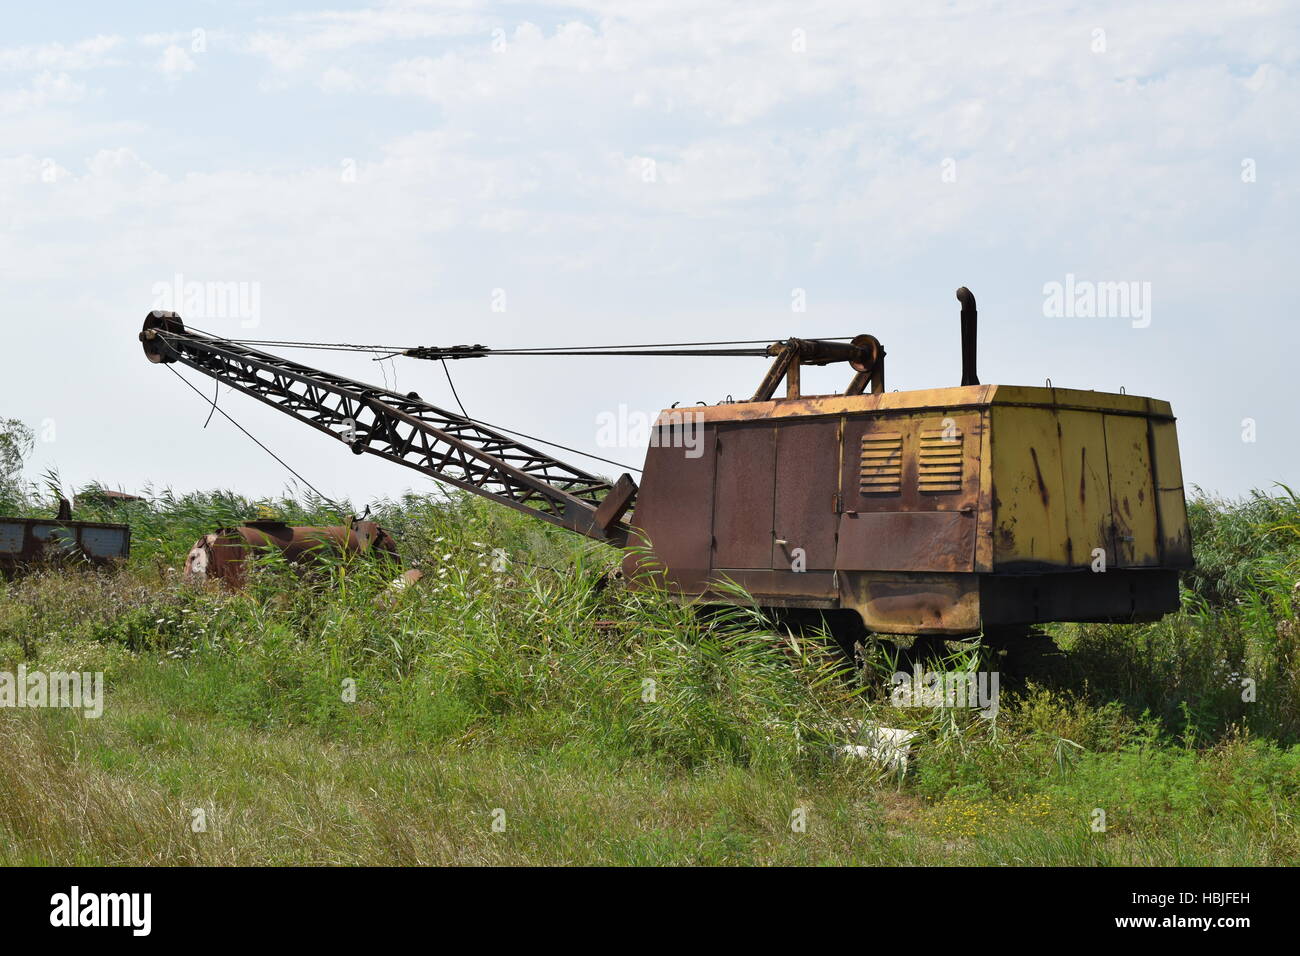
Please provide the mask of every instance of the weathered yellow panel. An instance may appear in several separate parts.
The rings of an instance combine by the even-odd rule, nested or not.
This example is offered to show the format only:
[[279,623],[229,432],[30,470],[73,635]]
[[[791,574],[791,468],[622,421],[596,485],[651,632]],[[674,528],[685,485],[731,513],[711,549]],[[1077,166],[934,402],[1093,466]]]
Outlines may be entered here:
[[994,406],[991,411],[991,431],[994,523],[993,528],[994,565],[1011,571],[1018,565],[1044,565],[1067,566],[1069,559],[1066,543],[1069,536],[1066,521],[1068,507],[1062,485],[1062,471],[1056,413],[1053,409],[1013,406]]
[[1160,542],[1163,552],[1161,558],[1162,566],[1175,568],[1192,567],[1192,554],[1180,460],[1174,421],[1151,421],[1151,445],[1154,456]]
[[1160,565],[1157,538],[1156,499],[1150,453],[1150,444],[1147,419],[1138,417],[1121,415],[1105,415],[1106,446],[1109,465],[1111,510],[1114,552],[1107,564],[1119,567],[1143,567]]
[[1092,564],[1094,549],[1111,550],[1110,523],[1110,501],[1105,430],[1101,413],[1063,410],[1056,413],[1059,426],[1063,480],[1063,507],[1067,524],[1066,555],[1068,562],[1076,566]]

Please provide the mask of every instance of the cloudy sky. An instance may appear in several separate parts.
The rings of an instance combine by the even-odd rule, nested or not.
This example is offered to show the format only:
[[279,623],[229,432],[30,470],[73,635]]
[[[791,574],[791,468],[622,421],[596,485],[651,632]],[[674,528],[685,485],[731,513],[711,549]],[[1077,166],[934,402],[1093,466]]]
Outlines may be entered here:
[[[1295,262],[1300,224],[1300,14],[1283,2],[1047,3],[589,2],[526,4],[397,2],[336,7],[237,2],[25,4],[7,11],[0,39],[0,292],[6,377],[0,416],[22,418],[41,434],[29,475],[56,466],[71,487],[94,479],[122,489],[231,487],[249,494],[277,493],[289,476],[220,417],[205,430],[203,401],[142,356],[136,337],[145,314],[178,283],[243,284],[246,306],[187,320],[221,334],[246,338],[511,347],[875,333],[886,345],[891,390],[958,383],[957,285],[969,285],[980,301],[983,381],[1118,390],[1169,399],[1177,413],[1187,482],[1227,495],[1300,479],[1300,449],[1290,431],[1297,403]],[[472,415],[639,465],[641,449],[598,444],[599,417],[749,394],[765,369],[761,359],[497,359],[453,363],[459,394]],[[414,473],[347,449],[234,392],[221,405],[327,494],[362,500],[430,485]],[[440,367],[410,360],[381,365],[362,356],[287,352],[359,379],[393,383],[451,407]],[[1129,314],[1054,314],[1045,288],[1136,282]],[[843,368],[806,376],[805,387],[842,388]]]

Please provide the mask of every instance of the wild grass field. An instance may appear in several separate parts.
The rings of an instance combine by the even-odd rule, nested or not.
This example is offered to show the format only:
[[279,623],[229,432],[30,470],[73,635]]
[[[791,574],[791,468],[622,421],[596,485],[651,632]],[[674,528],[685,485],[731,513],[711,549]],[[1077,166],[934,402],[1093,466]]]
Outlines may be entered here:
[[[342,561],[313,576],[263,561],[243,594],[184,584],[178,570],[196,537],[221,525],[268,512],[293,523],[331,523],[351,507],[299,500],[249,501],[230,493],[162,495],[110,511],[81,496],[78,518],[128,520],[134,532],[130,565],[117,573],[51,571],[0,584],[0,669],[103,671],[107,684],[102,718],[67,710],[0,709],[0,861],[10,864],[1290,864],[1300,857],[1300,501],[1284,489],[1232,502],[1197,499],[1191,506],[1198,569],[1185,578],[1183,611],[1156,624],[1052,627],[1059,650],[1011,663],[995,718],[965,710],[896,708],[889,700],[887,646],[870,647],[857,663],[815,633],[790,633],[747,608],[707,617],[606,576],[618,563],[613,551],[476,499],[412,496],[374,506],[424,580],[397,595],[386,588],[393,573]],[[903,774],[842,753],[861,727],[875,724],[918,732]],[[949,644],[948,669],[1000,666],[973,645]],[[8,506],[50,515],[52,502],[29,494]]]

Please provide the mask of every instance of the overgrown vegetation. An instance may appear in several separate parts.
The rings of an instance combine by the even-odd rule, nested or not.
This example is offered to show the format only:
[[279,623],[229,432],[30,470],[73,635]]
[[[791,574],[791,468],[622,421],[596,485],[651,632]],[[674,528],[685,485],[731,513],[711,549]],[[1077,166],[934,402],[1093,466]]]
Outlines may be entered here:
[[[413,496],[372,505],[425,579],[400,593],[367,563],[340,561],[313,575],[264,561],[243,594],[184,584],[177,570],[194,539],[215,527],[269,512],[295,523],[335,523],[352,505],[300,500],[248,501],[232,493],[157,495],[115,506],[82,493],[77,516],[130,522],[134,556],[120,573],[40,573],[0,585],[0,669],[102,670],[108,683],[104,716],[93,720],[68,710],[0,710],[0,740],[10,767],[0,778],[0,861],[56,863],[830,863],[1260,864],[1292,862],[1300,853],[1300,594],[1300,502],[1286,490],[1236,503],[1199,499],[1192,506],[1199,569],[1187,578],[1183,612],[1151,625],[1061,626],[1052,633],[1064,652],[1034,678],[1005,686],[995,718],[957,709],[897,709],[889,701],[886,647],[853,664],[824,636],[788,633],[743,607],[704,617],[652,590],[630,590],[613,578],[615,552],[474,499]],[[876,724],[917,731],[905,773],[842,753]],[[950,644],[947,669],[969,669],[982,650]],[[28,490],[23,506],[47,514],[54,502]]]

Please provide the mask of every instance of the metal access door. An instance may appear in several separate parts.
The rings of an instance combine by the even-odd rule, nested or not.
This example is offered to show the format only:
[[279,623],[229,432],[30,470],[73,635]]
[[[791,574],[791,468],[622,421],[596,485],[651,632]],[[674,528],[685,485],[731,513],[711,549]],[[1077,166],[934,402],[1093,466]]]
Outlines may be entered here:
[[713,569],[770,569],[773,549],[773,517],[775,486],[776,430],[770,423],[718,428],[715,445],[716,463],[713,518]]
[[776,426],[774,538],[770,567],[779,571],[804,570],[834,570],[838,525],[837,500],[840,477],[840,447],[842,419],[779,422]]

